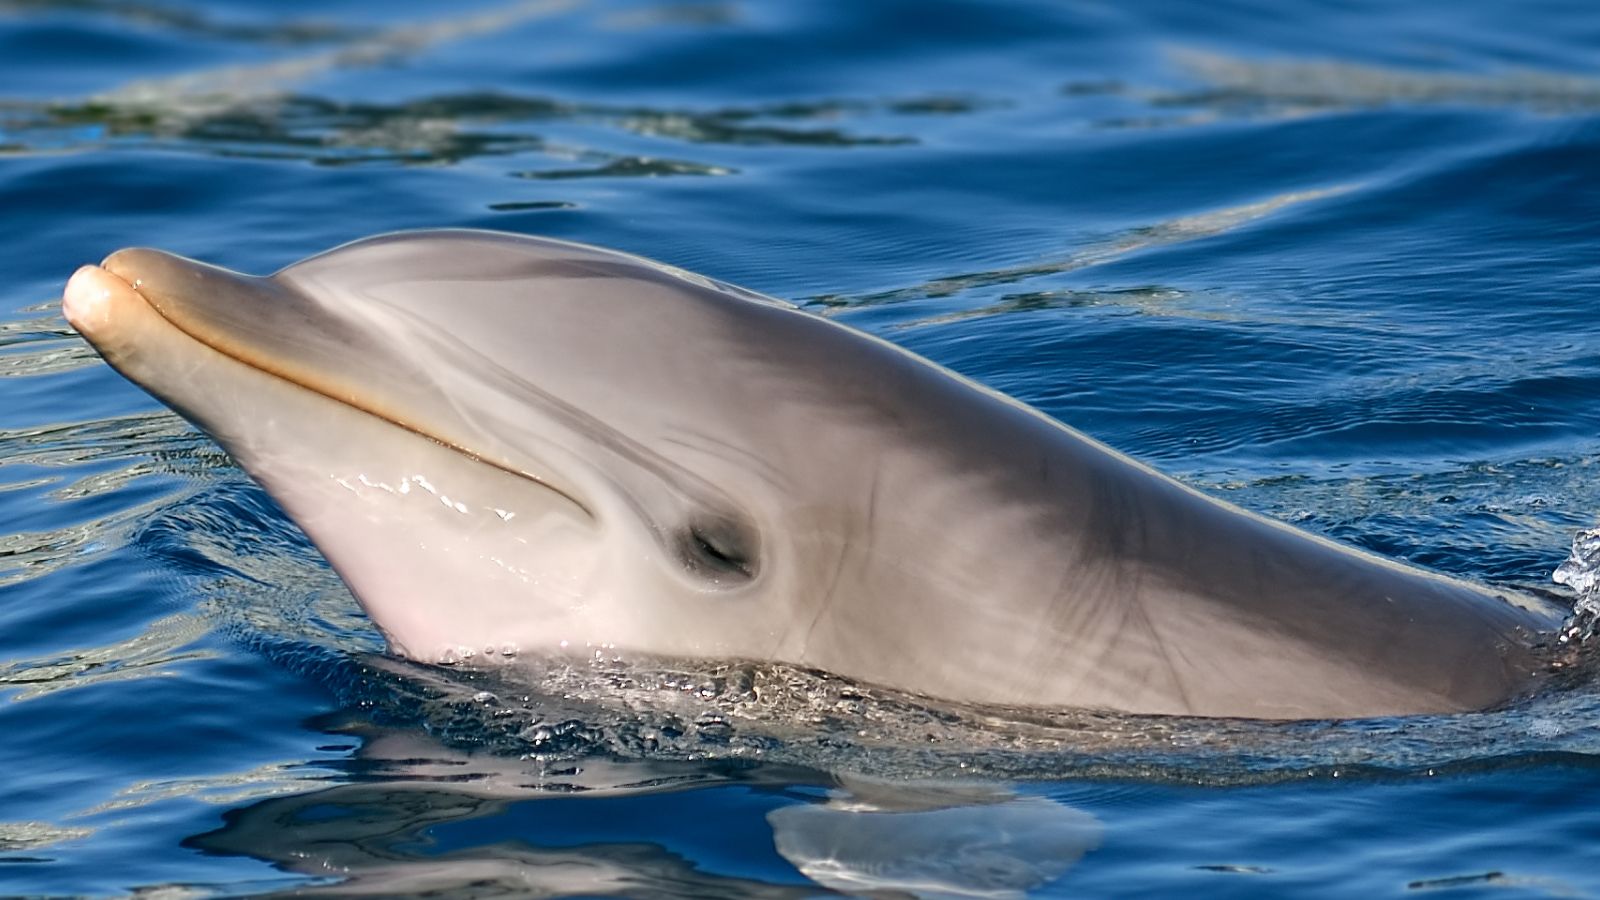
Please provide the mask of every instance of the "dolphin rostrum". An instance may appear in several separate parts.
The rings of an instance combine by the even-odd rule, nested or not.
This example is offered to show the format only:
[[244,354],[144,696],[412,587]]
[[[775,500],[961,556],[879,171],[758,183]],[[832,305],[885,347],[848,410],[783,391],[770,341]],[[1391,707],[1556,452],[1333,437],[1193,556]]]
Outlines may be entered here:
[[65,290],[64,314],[112,366],[212,435],[281,505],[324,554],[399,654],[430,663],[500,655],[610,652],[780,661],[952,701],[1202,716],[1328,718],[1462,711],[1496,705],[1525,693],[1544,670],[1533,645],[1558,623],[1555,610],[1357,552],[1203,495],[1029,408],[890,344],[769,298],[639,257],[562,241],[472,230],[384,235],[343,246],[264,277],[247,276],[150,249],[126,249],[76,273]]

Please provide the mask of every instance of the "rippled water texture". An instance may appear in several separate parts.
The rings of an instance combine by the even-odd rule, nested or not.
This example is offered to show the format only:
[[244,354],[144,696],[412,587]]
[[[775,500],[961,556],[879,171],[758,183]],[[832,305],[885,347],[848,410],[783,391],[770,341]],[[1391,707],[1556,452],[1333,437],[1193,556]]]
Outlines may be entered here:
[[357,890],[376,895],[810,896],[833,890],[965,891],[967,895],[1574,896],[1600,892],[1600,702],[1589,674],[1514,709],[1455,717],[1271,726],[945,707],[783,668],[609,660],[533,669],[529,678],[397,663],[296,528],[206,439],[106,368],[59,317],[60,287],[73,268],[127,244],[150,244],[257,273],[375,231],[427,226],[490,227],[616,246],[785,298],[892,340],[1020,398],[1205,490],[1327,536],[1461,577],[1568,598],[1549,576],[1600,511],[1600,13],[1589,2],[818,2],[532,3],[0,0],[0,801],[0,894],[124,895],[167,885],[173,897]]

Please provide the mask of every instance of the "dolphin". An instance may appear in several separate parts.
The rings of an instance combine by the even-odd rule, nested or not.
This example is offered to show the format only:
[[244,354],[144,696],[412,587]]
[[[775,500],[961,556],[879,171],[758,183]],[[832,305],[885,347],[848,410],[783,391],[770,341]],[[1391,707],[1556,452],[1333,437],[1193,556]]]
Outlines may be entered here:
[[73,274],[64,294],[64,315],[113,367],[211,435],[279,504],[325,555],[397,654],[428,663],[590,653],[785,662],[959,704],[1111,710],[1133,714],[1294,719],[1449,713],[1501,705],[1534,689],[1547,670],[1537,648],[1560,620],[1553,606],[1387,561],[1208,497],[1024,405],[891,344],[777,300],[633,255],[557,240],[483,231],[443,230],[390,234],[354,242],[257,278],[150,249],[124,249]]

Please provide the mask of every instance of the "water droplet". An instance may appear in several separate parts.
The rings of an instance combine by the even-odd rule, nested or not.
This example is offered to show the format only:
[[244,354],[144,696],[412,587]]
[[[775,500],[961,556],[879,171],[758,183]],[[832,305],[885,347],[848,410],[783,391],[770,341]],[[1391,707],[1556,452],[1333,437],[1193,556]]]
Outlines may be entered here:
[[1552,581],[1572,587],[1579,595],[1571,614],[1558,633],[1558,640],[1563,643],[1582,643],[1588,641],[1600,627],[1600,528],[1581,532],[1574,538],[1570,555],[1552,574]]
[[1552,574],[1552,580],[1570,587],[1580,594],[1590,594],[1600,582],[1600,528],[1581,532],[1574,538],[1570,555]]

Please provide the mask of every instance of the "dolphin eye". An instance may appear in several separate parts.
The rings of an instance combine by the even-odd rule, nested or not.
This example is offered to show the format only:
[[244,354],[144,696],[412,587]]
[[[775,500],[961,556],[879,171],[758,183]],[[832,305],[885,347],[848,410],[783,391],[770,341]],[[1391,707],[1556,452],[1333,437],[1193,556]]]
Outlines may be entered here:
[[681,554],[684,564],[689,570],[719,587],[730,587],[745,583],[753,579],[757,573],[757,565],[753,549],[753,542],[748,540],[736,524],[722,519],[693,523],[686,529],[681,544]]

